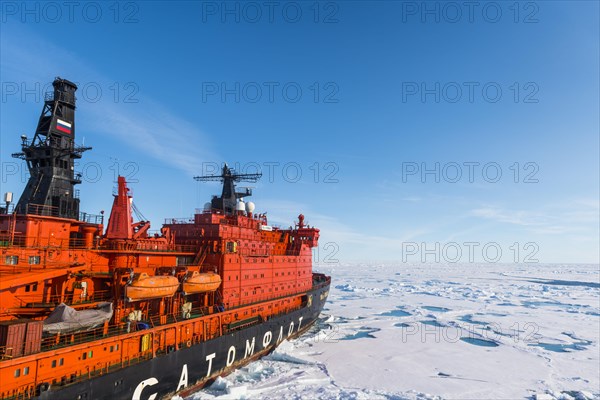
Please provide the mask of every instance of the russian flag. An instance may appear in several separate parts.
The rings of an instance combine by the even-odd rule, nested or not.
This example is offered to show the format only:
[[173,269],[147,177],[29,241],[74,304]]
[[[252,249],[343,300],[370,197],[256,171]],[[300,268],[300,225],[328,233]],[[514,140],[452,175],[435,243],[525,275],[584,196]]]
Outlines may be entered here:
[[56,128],[58,130],[65,133],[70,134],[71,134],[72,124],[67,122],[60,119],[57,119]]

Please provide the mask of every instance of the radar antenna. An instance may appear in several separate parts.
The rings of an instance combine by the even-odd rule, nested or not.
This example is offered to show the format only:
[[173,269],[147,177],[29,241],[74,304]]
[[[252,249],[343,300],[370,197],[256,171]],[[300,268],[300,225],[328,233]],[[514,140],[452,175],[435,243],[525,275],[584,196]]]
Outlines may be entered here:
[[251,196],[252,192],[251,188],[245,188],[245,192],[235,192],[235,182],[256,182],[260,179],[262,175],[261,173],[244,174],[239,174],[225,163],[222,170],[221,175],[212,175],[198,176],[194,177],[195,180],[203,182],[212,181],[221,181],[223,185],[221,197],[213,196],[211,203],[212,209],[221,210],[227,214],[231,214],[234,213],[237,200],[241,198]]

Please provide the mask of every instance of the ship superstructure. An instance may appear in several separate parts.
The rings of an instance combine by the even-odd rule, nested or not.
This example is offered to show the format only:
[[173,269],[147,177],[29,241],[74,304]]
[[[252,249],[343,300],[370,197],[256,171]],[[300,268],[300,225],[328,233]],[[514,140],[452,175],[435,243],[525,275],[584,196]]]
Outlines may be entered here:
[[177,392],[186,393],[272,350],[281,341],[301,334],[316,320],[328,295],[330,278],[312,271],[312,248],[318,245],[319,230],[306,225],[302,214],[293,228],[283,229],[269,225],[265,214],[255,213],[253,202],[244,201],[252,191],[236,192],[235,182],[260,179],[258,174],[238,174],[224,164],[221,175],[195,178],[200,181],[221,180],[223,191],[190,219],[167,218],[159,233],[149,234],[150,222],[132,220],[133,197],[124,177],[119,177],[108,222],[103,216],[80,212],[76,185],[81,182],[73,169],[74,161],[89,149],[75,145],[75,84],[58,77],[54,82],[54,92],[48,95],[33,140],[22,137],[21,152],[13,155],[26,161],[32,175],[16,205],[9,194],[0,215],[0,398],[83,399],[136,399],[159,398]]

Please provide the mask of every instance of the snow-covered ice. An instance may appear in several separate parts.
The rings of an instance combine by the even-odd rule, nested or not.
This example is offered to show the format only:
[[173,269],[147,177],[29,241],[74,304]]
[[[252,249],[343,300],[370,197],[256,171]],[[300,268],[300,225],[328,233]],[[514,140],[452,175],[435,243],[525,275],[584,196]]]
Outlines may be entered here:
[[531,264],[509,265],[477,264],[460,265],[424,264],[365,264],[320,266],[316,269],[332,276],[332,289],[319,323],[301,338],[283,343],[272,354],[237,371],[186,399],[443,399],[600,399],[600,274],[598,265],[551,265]]

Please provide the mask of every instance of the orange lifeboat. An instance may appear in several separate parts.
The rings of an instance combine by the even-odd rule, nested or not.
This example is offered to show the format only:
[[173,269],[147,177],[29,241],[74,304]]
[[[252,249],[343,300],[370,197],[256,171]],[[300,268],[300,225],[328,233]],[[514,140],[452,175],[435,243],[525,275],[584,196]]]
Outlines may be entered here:
[[178,288],[179,282],[177,278],[173,276],[150,276],[146,273],[141,273],[135,275],[132,283],[126,286],[126,295],[129,301],[134,301],[153,298],[170,297],[174,295]]
[[185,294],[189,294],[207,292],[211,292],[217,290],[221,283],[221,278],[218,274],[211,272],[204,273],[200,273],[197,271],[193,271],[183,283],[183,290]]

